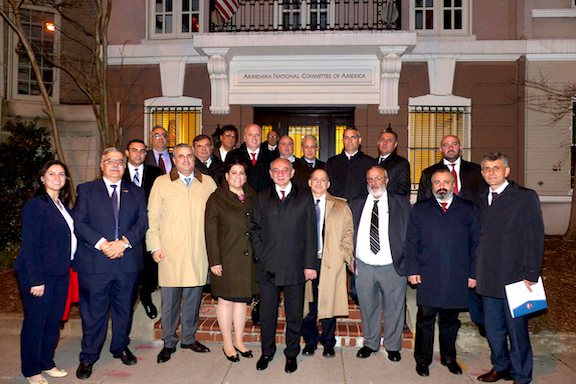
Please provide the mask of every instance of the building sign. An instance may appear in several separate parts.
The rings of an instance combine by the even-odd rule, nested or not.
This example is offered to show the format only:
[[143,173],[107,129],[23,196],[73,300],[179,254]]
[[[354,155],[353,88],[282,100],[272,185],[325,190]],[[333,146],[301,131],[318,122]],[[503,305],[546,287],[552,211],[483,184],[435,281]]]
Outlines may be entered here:
[[293,69],[278,71],[256,70],[250,70],[238,69],[235,75],[237,85],[277,84],[292,85],[305,85],[320,84],[325,85],[348,84],[373,84],[374,76],[372,69],[367,68],[365,69],[332,69],[326,70],[312,69],[308,70],[304,69]]

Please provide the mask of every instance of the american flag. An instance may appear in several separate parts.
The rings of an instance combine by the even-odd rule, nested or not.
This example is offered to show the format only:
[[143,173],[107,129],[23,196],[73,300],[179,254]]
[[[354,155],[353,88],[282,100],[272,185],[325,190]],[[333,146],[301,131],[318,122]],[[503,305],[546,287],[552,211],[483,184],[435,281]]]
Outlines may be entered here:
[[231,19],[234,14],[235,14],[239,7],[239,0],[215,0],[215,5],[221,24],[225,24],[229,20]]

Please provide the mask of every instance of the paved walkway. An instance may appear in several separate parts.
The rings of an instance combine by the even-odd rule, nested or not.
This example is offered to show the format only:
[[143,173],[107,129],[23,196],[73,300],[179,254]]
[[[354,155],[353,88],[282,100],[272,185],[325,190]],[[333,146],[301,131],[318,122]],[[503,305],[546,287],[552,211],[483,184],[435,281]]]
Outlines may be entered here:
[[[161,342],[145,340],[133,340],[130,347],[139,360],[136,366],[125,366],[110,354],[108,340],[105,345],[100,359],[95,365],[91,379],[80,381],[75,376],[80,348],[80,337],[62,337],[56,352],[56,363],[71,373],[68,377],[59,379],[49,378],[50,383],[62,384],[71,383],[150,383],[154,384],[191,383],[213,384],[220,383],[322,383],[332,384],[347,383],[351,384],[382,383],[402,384],[407,383],[425,384],[430,383],[455,384],[464,383],[479,383],[475,378],[491,369],[488,353],[461,353],[458,358],[465,372],[461,375],[452,375],[445,367],[440,365],[438,355],[430,368],[430,376],[424,379],[416,374],[412,350],[403,350],[401,363],[389,362],[385,351],[374,354],[367,359],[356,359],[357,348],[336,348],[337,354],[332,360],[321,357],[321,347],[313,357],[298,356],[298,370],[292,374],[285,374],[284,369],[285,360],[282,351],[284,346],[279,346],[275,359],[265,371],[258,372],[255,367],[260,351],[259,345],[248,345],[254,350],[255,359],[242,359],[236,364],[226,360],[218,343],[207,344],[211,349],[211,353],[201,354],[179,348],[170,361],[160,365],[155,360],[162,346]],[[576,384],[576,354],[566,355],[545,354],[535,356],[534,375],[533,383]],[[0,333],[0,384],[24,384],[28,382],[20,374],[19,336]]]

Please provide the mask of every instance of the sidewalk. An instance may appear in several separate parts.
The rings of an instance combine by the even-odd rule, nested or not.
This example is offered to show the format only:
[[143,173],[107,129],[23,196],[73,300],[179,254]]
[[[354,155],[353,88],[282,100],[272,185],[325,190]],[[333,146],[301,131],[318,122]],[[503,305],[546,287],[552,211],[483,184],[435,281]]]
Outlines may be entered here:
[[[94,366],[94,372],[90,379],[82,381],[75,377],[81,341],[80,337],[65,337],[60,340],[55,359],[58,366],[71,372],[68,377],[59,379],[49,378],[50,383],[64,384],[69,383],[197,383],[207,384],[218,383],[319,383],[339,384],[390,383],[398,384],[411,383],[440,383],[444,384],[477,383],[476,377],[490,369],[489,353],[460,353],[458,358],[464,371],[463,375],[454,375],[441,365],[437,355],[430,369],[430,376],[424,379],[416,374],[412,350],[402,350],[402,360],[397,363],[390,362],[384,350],[366,359],[356,359],[357,348],[336,348],[336,357],[332,359],[322,358],[321,347],[313,357],[298,356],[298,370],[292,374],[285,374],[284,369],[285,359],[282,352],[284,346],[280,345],[275,358],[266,371],[259,372],[254,368],[261,351],[258,345],[247,345],[254,351],[255,359],[242,358],[237,364],[226,360],[218,343],[209,343],[210,353],[200,354],[178,348],[171,360],[163,364],[157,364],[156,359],[162,345],[161,341],[133,340],[130,347],[139,360],[136,366],[126,366],[109,354],[109,340],[104,346],[100,360]],[[535,355],[534,383],[576,384],[576,355],[548,355]],[[2,361],[0,365],[0,384],[24,384],[28,382],[20,374],[19,335],[2,335],[0,342]]]

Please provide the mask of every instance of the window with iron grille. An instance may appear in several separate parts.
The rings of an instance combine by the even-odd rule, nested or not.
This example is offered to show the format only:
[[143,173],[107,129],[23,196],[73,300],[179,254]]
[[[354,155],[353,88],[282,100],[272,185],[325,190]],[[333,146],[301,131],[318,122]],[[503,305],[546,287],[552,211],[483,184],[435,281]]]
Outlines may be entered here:
[[[29,38],[30,45],[34,53],[40,69],[42,79],[51,97],[55,96],[56,75],[56,69],[53,67],[48,58],[53,55],[57,31],[55,29],[55,16],[53,12],[37,9],[29,9],[23,8],[21,11],[21,20],[24,31]],[[31,64],[24,48],[16,36],[15,54],[13,59],[15,72],[13,97],[20,98],[28,98],[25,96],[31,96],[36,97],[41,95],[39,86]]]
[[440,142],[445,135],[453,135],[459,138],[463,148],[462,155],[462,159],[469,160],[471,152],[469,145],[470,131],[470,108],[461,106],[446,107],[442,106],[411,106],[409,109],[409,133],[408,154],[412,172],[411,179],[413,189],[417,189],[422,171],[428,167],[440,161],[442,156],[439,150]]
[[[171,152],[176,144],[185,143],[192,145],[193,138],[201,133],[201,107],[172,107],[148,107],[146,113],[149,119],[148,124],[149,128],[160,125],[166,129],[168,133],[168,147]],[[150,135],[150,128],[148,133]]]
[[201,31],[201,16],[204,1],[196,0],[149,0],[149,18],[150,22],[149,29],[151,38],[189,38],[191,34]]

